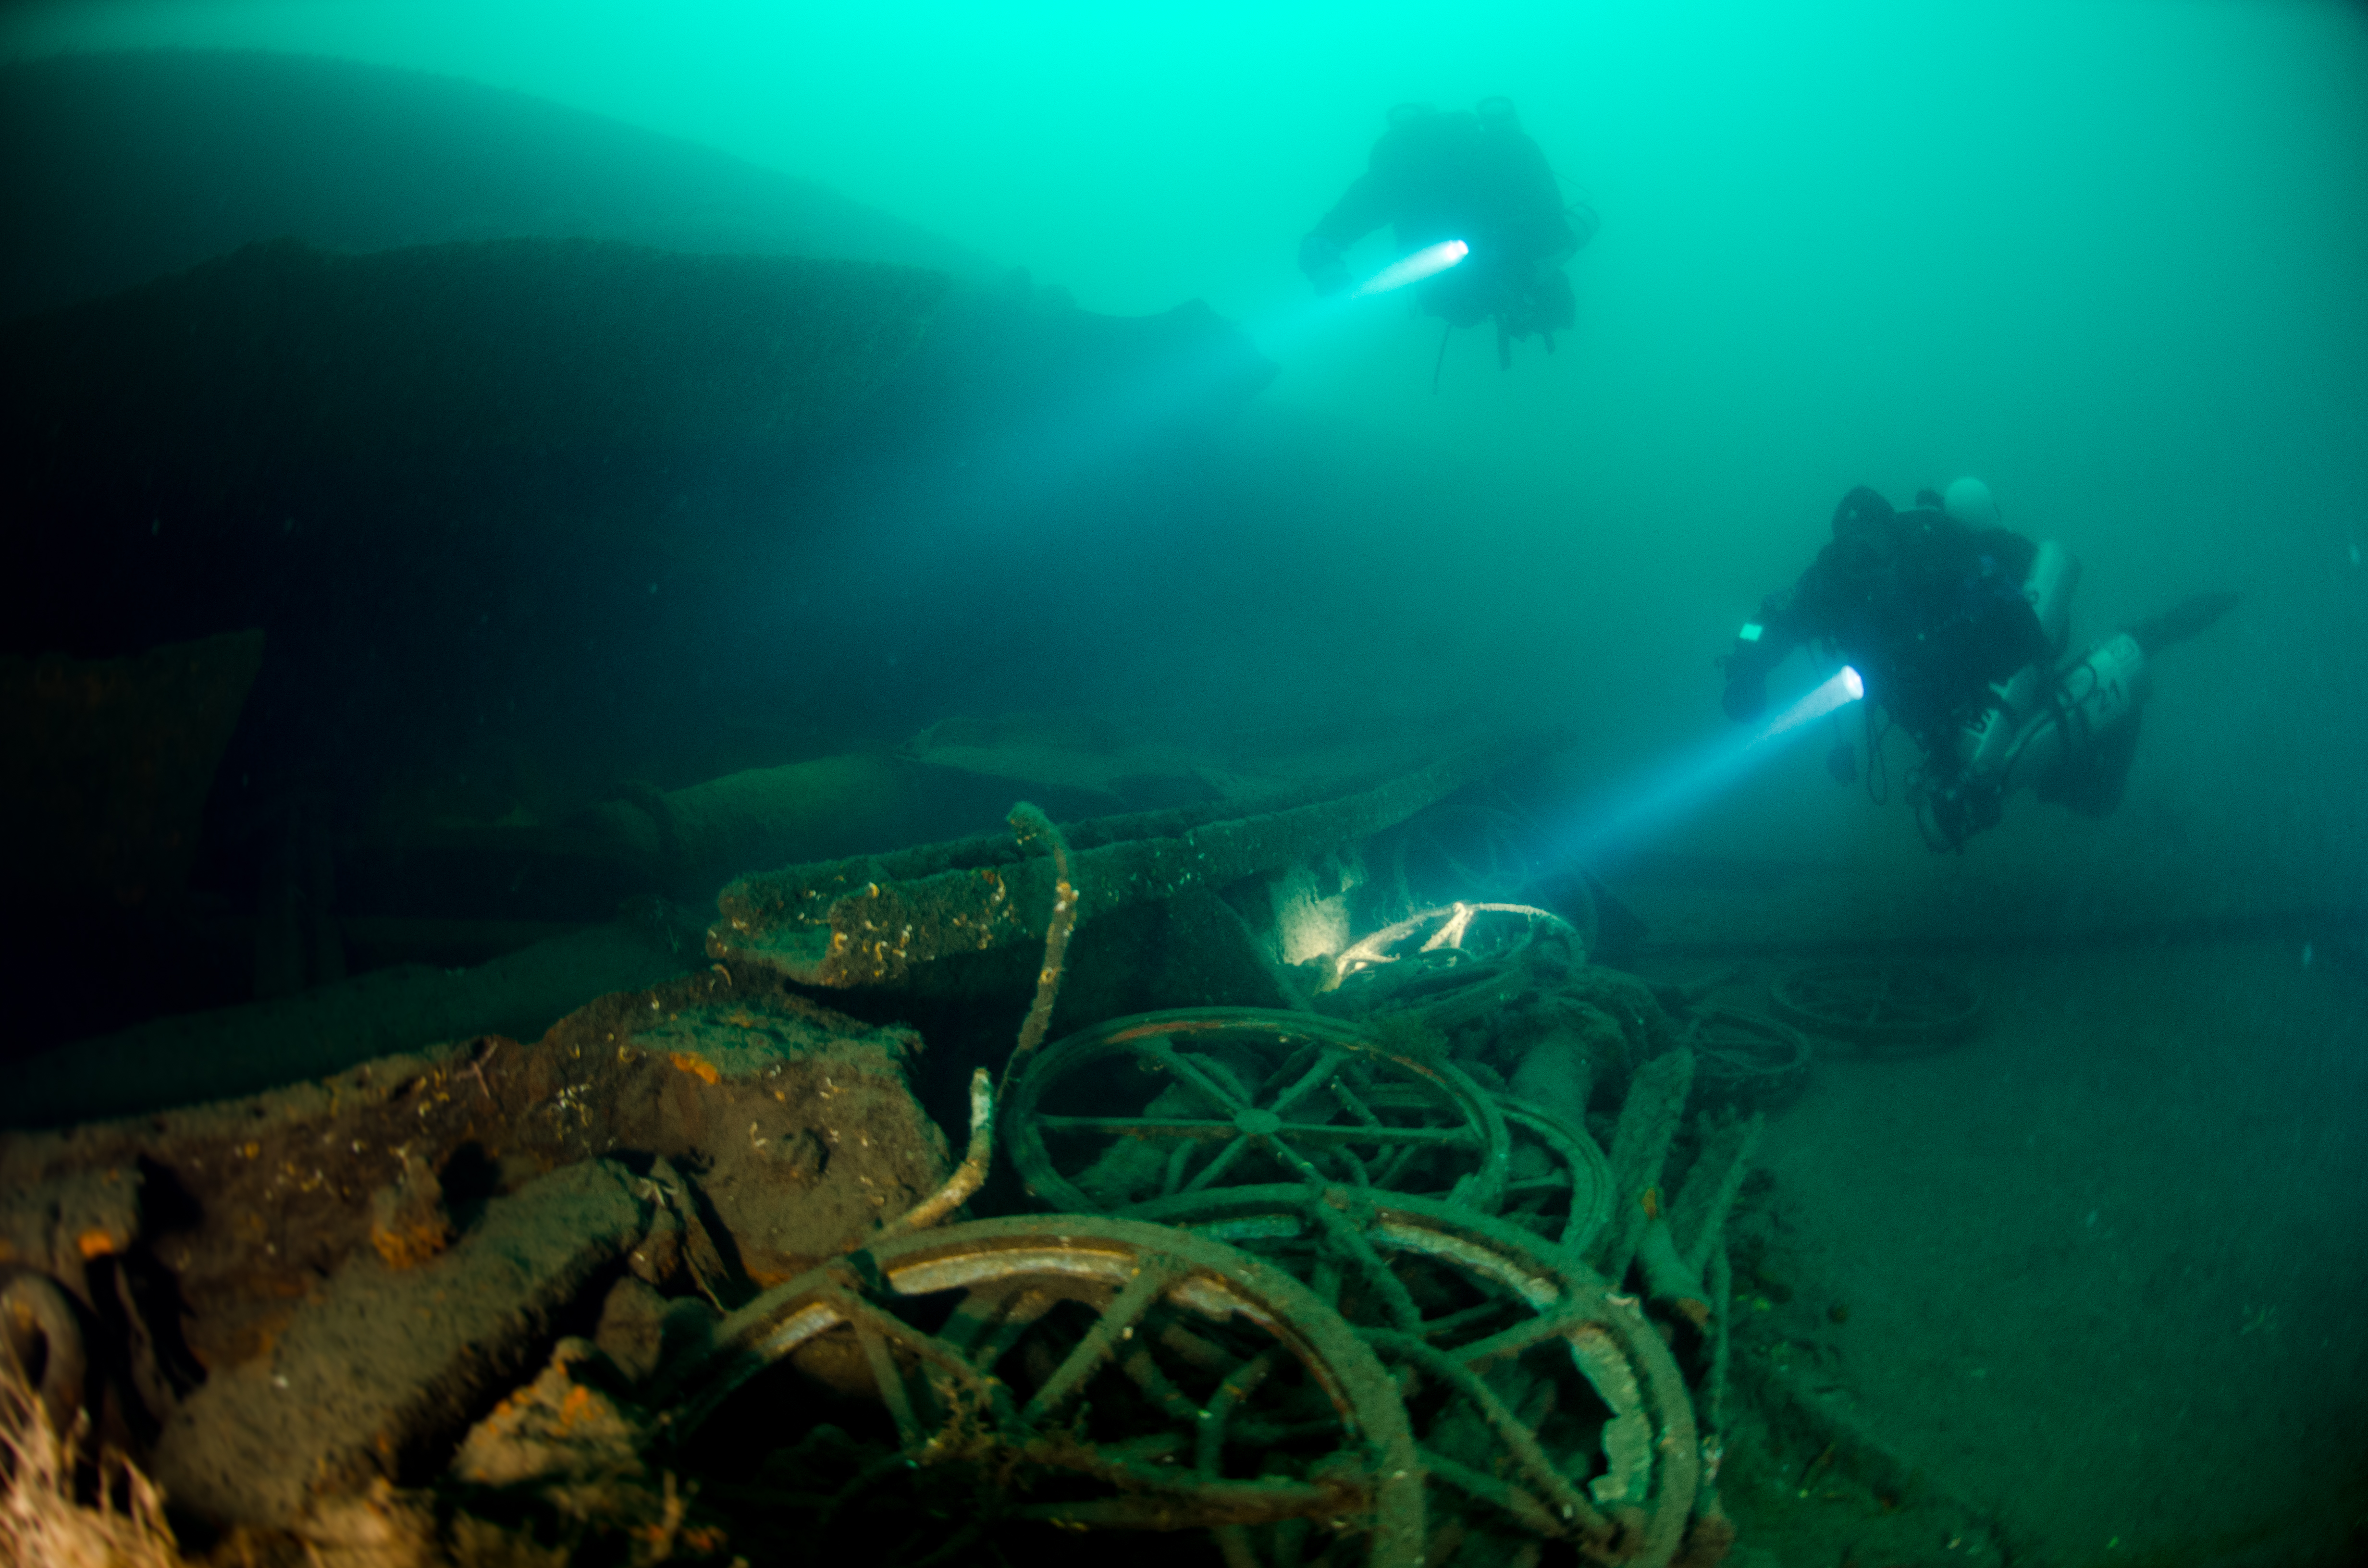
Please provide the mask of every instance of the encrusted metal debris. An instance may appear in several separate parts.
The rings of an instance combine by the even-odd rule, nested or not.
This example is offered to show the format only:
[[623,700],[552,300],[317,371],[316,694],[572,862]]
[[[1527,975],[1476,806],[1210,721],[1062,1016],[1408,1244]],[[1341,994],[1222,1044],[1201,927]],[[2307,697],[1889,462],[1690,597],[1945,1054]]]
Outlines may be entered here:
[[[724,889],[708,940],[710,955],[734,967],[758,966],[806,984],[840,988],[896,983],[916,963],[1040,938],[1053,908],[1057,873],[1048,859],[1027,858],[1008,838],[996,835],[746,876]],[[1326,848],[1368,837],[1456,790],[1545,748],[1545,736],[1473,746],[1438,762],[1345,793],[1328,789],[1280,795],[1260,814],[1240,816],[1238,803],[1223,802],[1068,824],[1081,919],[1199,889],[1220,888]]]

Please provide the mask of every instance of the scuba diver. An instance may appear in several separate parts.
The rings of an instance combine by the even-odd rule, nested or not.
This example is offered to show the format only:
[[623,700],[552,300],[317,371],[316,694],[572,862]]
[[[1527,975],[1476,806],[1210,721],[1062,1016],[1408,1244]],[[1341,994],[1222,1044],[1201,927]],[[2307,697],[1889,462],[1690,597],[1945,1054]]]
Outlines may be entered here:
[[[1790,591],[1770,596],[1725,656],[1725,711],[1739,722],[1756,717],[1765,705],[1765,676],[1796,646],[1814,642],[1860,673],[1866,695],[1871,795],[1882,750],[1874,710],[1906,730],[1925,755],[1905,781],[1928,846],[1952,850],[2000,820],[2004,796],[2022,787],[2088,815],[2105,815],[2118,804],[2135,745],[2154,655],[2203,631],[2237,601],[2235,593],[2205,594],[2066,657],[2070,601],[2080,566],[2060,543],[2032,541],[2002,528],[1997,502],[1979,479],[1959,478],[1941,494],[1922,491],[1912,508],[1897,511],[1871,488],[1851,489],[1834,514],[1831,540]],[[1827,759],[1839,779],[1855,778],[1855,759],[1846,744]]]
[[1468,244],[1465,259],[1422,282],[1416,296],[1424,311],[1444,319],[1450,331],[1496,318],[1500,365],[1509,367],[1512,343],[1535,335],[1552,350],[1554,333],[1572,326],[1576,304],[1562,265],[1592,237],[1598,222],[1590,208],[1566,206],[1542,150],[1522,130],[1510,99],[1495,96],[1480,102],[1476,114],[1436,111],[1427,105],[1404,104],[1389,111],[1387,131],[1371,150],[1369,166],[1301,244],[1299,264],[1321,295],[1338,295],[1351,285],[1343,253],[1384,222],[1393,226],[1401,255],[1452,240]]

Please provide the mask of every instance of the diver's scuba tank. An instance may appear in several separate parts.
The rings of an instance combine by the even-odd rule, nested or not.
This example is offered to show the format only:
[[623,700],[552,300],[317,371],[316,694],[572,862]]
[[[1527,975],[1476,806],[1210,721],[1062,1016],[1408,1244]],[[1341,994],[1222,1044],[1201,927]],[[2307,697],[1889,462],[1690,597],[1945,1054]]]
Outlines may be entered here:
[[2053,698],[2043,713],[2018,734],[2007,755],[2001,786],[2007,790],[2039,786],[2075,749],[2092,745],[2094,737],[2132,718],[2150,691],[2151,671],[2137,637],[2124,631],[2091,647],[2055,678]]
[[[2112,733],[2134,722],[2150,689],[2150,669],[2138,638],[2124,631],[2089,648],[2075,662],[2053,671],[2032,665],[1998,691],[2001,700],[1964,731],[1956,767],[1928,769],[1909,781],[1928,845],[1951,850],[2000,821],[2005,796],[2017,790],[2061,788],[2057,770],[2106,754]],[[2020,714],[2005,703],[2030,691],[2031,710]]]
[[[1958,751],[1964,771],[1975,779],[1990,779],[2004,771],[2021,730],[2047,705],[2054,675],[2048,665],[2033,662],[2007,681],[1991,687],[1992,700],[1961,734]],[[2067,641],[2069,603],[2080,575],[2079,562],[2059,541],[2048,540],[2039,546],[2022,590],[2037,619],[2053,657],[2060,656]]]

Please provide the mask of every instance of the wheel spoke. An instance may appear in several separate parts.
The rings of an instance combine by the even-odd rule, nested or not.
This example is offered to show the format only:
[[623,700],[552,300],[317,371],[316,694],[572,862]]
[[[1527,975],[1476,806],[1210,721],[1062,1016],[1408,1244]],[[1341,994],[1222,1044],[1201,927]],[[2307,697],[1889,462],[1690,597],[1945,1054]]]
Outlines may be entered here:
[[1405,1358],[1418,1369],[1449,1383],[1476,1412],[1508,1451],[1524,1479],[1542,1492],[1562,1518],[1600,1538],[1611,1534],[1611,1526],[1559,1471],[1531,1429],[1464,1361],[1413,1335],[1375,1330],[1364,1335],[1376,1348]]
[[982,1372],[988,1374],[1016,1346],[1028,1330],[1055,1304],[1054,1298],[1046,1292],[1030,1289],[1011,1299],[984,1344],[971,1353],[972,1364]]
[[1517,1354],[1534,1344],[1561,1335],[1589,1320],[1580,1312],[1567,1311],[1561,1312],[1545,1312],[1496,1334],[1457,1347],[1452,1353],[1458,1360],[1471,1367],[1504,1356]]
[[1173,1196],[1178,1191],[1189,1165],[1191,1153],[1197,1145],[1195,1141],[1178,1140],[1164,1168],[1161,1192],[1163,1197]]
[[1281,1352],[1271,1346],[1249,1359],[1224,1379],[1200,1416],[1195,1460],[1197,1470],[1204,1476],[1214,1478],[1222,1473],[1222,1457],[1226,1427],[1235,1408],[1257,1391],[1273,1369]]
[[1347,1166],[1351,1179],[1358,1187],[1370,1187],[1374,1186],[1372,1173],[1349,1142],[1343,1142],[1322,1147],[1326,1152]]
[[1277,1154],[1279,1158],[1304,1179],[1320,1183],[1326,1179],[1323,1172],[1314,1163],[1277,1133],[1266,1135],[1262,1141]]
[[1171,1041],[1163,1037],[1156,1037],[1145,1041],[1140,1049],[1169,1072],[1178,1083],[1193,1088],[1220,1110],[1230,1116],[1248,1108],[1239,1095],[1224,1086],[1201,1069],[1200,1065],[1176,1050]]
[[1319,1053],[1316,1061],[1291,1087],[1277,1097],[1269,1108],[1279,1115],[1283,1114],[1307,1094],[1325,1083],[1347,1059],[1348,1052],[1338,1048],[1326,1046]]
[[1360,1227],[1328,1203],[1315,1205],[1313,1213],[1331,1247],[1356,1263],[1360,1275],[1376,1293],[1392,1321],[1403,1329],[1418,1330],[1422,1322],[1420,1310],[1402,1279],[1377,1253]]
[[1201,1408],[1188,1396],[1160,1369],[1142,1338],[1132,1342],[1133,1348],[1119,1360],[1121,1370],[1165,1413],[1190,1426],[1197,1426],[1202,1417]]
[[1166,1259],[1146,1257],[1134,1276],[1036,1392],[1020,1414],[1023,1424],[1033,1427],[1063,1405],[1112,1353],[1116,1345],[1171,1285],[1175,1276]]
[[1247,1137],[1238,1137],[1221,1151],[1183,1186],[1183,1191],[1199,1191],[1204,1189],[1236,1161],[1245,1151],[1258,1140]]
[[879,1392],[895,1423],[902,1448],[908,1450],[919,1448],[926,1437],[916,1416],[903,1374],[887,1342],[865,1315],[853,1318],[853,1326]]

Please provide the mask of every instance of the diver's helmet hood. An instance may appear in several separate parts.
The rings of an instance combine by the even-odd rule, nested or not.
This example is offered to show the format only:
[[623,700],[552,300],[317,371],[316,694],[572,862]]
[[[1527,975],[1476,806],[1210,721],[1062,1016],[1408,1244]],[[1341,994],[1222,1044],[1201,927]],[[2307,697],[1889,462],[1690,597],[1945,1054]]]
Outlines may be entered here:
[[1978,478],[1964,475],[1949,483],[1943,497],[1943,510],[1949,518],[1964,528],[1976,530],[1995,529],[2002,525],[2000,510],[1988,487]]
[[1856,486],[1844,497],[1835,512],[1832,522],[1834,562],[1846,576],[1854,578],[1881,570],[1894,558],[1897,542],[1898,514],[1882,495],[1866,486]]
[[1838,540],[1855,537],[1886,534],[1896,518],[1895,510],[1880,494],[1866,486],[1857,486],[1847,494],[1838,506],[1832,519],[1832,535]]

